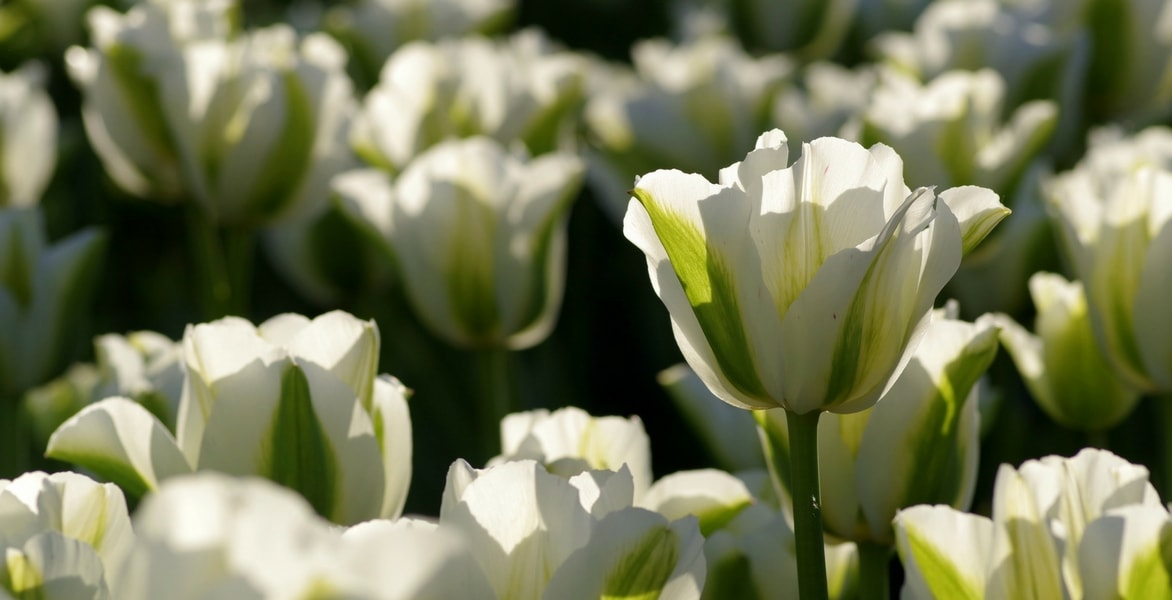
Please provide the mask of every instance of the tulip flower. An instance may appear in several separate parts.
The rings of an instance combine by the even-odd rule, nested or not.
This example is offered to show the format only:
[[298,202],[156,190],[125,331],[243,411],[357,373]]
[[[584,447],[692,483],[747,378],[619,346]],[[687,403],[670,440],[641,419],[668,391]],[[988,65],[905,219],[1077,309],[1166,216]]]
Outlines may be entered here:
[[789,52],[804,60],[825,59],[837,53],[852,28],[859,2],[855,0],[834,0],[827,2],[803,0],[783,5],[765,0],[731,0],[727,2],[677,2],[677,19],[685,20],[682,29],[689,30],[688,21],[702,20],[713,21],[705,29],[737,37],[745,42],[746,46],[754,51]]
[[53,473],[31,472],[10,481],[0,479],[0,555],[6,555],[6,560],[0,562],[0,588],[21,599],[43,585],[44,598],[102,597],[107,590],[117,591],[119,570],[131,552],[135,539],[123,494],[116,485],[98,483],[83,475],[69,472]]
[[777,129],[763,134],[744,161],[723,169],[717,185],[700,175],[658,170],[637,180],[624,224],[624,234],[645,253],[653,288],[667,307],[677,341],[688,363],[718,398],[745,409],[783,408],[790,412],[791,465],[798,553],[801,577],[811,587],[802,594],[817,598],[825,594],[817,477],[817,423],[821,411],[856,412],[875,404],[891,376],[905,365],[905,349],[919,333],[937,294],[956,270],[965,251],[971,250],[1008,212],[988,189],[972,187],[946,189],[937,200],[931,189],[908,190],[902,181],[902,160],[882,144],[868,149],[836,138],[823,138],[803,146],[803,155],[790,167],[785,135]]
[[525,161],[506,152],[498,143],[483,137],[439,144],[415,160],[395,182],[393,190],[384,174],[372,171],[348,173],[335,182],[348,210],[366,226],[374,230],[397,260],[412,308],[435,334],[454,345],[471,348],[525,349],[544,340],[554,325],[563,292],[566,218],[582,175],[581,161],[566,153],[551,153]]
[[502,454],[489,461],[489,465],[518,460],[535,460],[544,465],[551,472],[568,478],[588,470],[615,470],[625,465],[630,470],[636,498],[641,496],[651,484],[650,441],[638,417],[594,417],[577,407],[567,407],[551,412],[543,409],[507,415],[500,423]]
[[617,217],[622,214],[633,177],[660,168],[678,168],[710,176],[751,149],[756,135],[768,125],[773,99],[793,71],[790,61],[781,55],[753,58],[729,38],[707,38],[676,47],[661,39],[638,42],[632,49],[633,71],[601,72],[593,78],[598,81],[585,108],[585,120],[599,153],[592,157],[592,185],[602,186],[603,206]]
[[356,153],[371,165],[396,174],[427,149],[446,139],[487,136],[507,146],[520,140],[532,155],[538,155],[555,150],[571,125],[570,118],[581,97],[584,84],[583,59],[571,53],[557,50],[539,30],[524,30],[499,43],[476,36],[433,43],[415,42],[397,51],[383,66],[378,84],[369,92],[351,130],[351,141]]
[[215,470],[231,474],[264,476],[303,494],[320,514],[343,525],[372,518],[396,516],[401,510],[410,478],[411,436],[404,386],[390,376],[375,376],[379,344],[377,326],[339,311],[310,320],[299,315],[278,315],[258,327],[234,317],[189,327],[182,343],[186,376],[175,436],[142,406],[124,398],[108,398],[83,410],[61,426],[50,439],[46,455],[81,465],[118,483],[133,497],[158,487],[160,480],[198,470]]
[[105,241],[104,234],[93,228],[88,228],[52,245],[47,243],[41,214],[36,207],[0,209],[0,331],[4,332],[0,337],[0,475],[13,476],[25,471],[28,452],[26,416],[20,406],[23,393],[43,382],[63,367],[80,316],[83,312],[93,288]]
[[440,518],[440,528],[455,528],[465,536],[498,598],[524,599],[577,597],[647,597],[699,598],[704,582],[703,540],[695,517],[671,521],[659,514],[632,506],[632,479],[625,466],[618,471],[588,471],[567,479],[546,472],[537,462],[526,460],[500,464],[485,470],[476,470],[459,460],[450,467]]
[[1172,392],[1172,321],[1166,309],[1168,289],[1172,286],[1172,271],[1167,267],[1172,251],[1172,217],[1167,200],[1172,188],[1172,134],[1165,128],[1152,128],[1124,141],[1102,136],[1093,139],[1087,155],[1074,170],[1056,176],[1045,188],[1076,276],[1083,282],[1092,328],[1104,354],[1119,375],[1131,385],[1145,392]]
[[190,145],[196,136],[194,119],[204,110],[219,73],[228,40],[236,31],[234,12],[238,9],[233,0],[194,1],[182,0],[175,2],[152,1],[140,3],[123,15],[105,7],[96,7],[87,14],[93,48],[71,47],[64,58],[70,76],[82,91],[84,102],[82,112],[87,134],[107,173],[120,187],[137,196],[163,202],[174,202],[193,194],[184,179],[194,165],[186,162],[187,157],[199,155]]
[[1044,147],[1057,121],[1058,107],[1054,102],[1042,100],[1025,103],[1013,110],[1006,122],[1002,122],[1006,92],[1004,80],[997,72],[986,68],[976,72],[948,71],[923,86],[913,79],[888,68],[882,75],[863,117],[862,138],[864,143],[886,143],[907,160],[906,176],[911,185],[947,184],[952,185],[974,184],[1009,194],[1027,165]]
[[1030,278],[1030,290],[1037,312],[1035,333],[1031,333],[1006,315],[998,315],[998,324],[1001,328],[1001,338],[1031,394],[1048,416],[1066,427],[1091,432],[1106,432],[1130,415],[1139,399],[1139,394],[1116,377],[1095,340],[1083,287],[1080,282],[1067,282],[1060,274],[1038,273]]
[[1018,470],[1003,464],[997,475],[992,519],[960,512],[950,507],[921,505],[899,512],[895,524],[898,548],[907,576],[902,596],[909,598],[960,597],[987,597],[1026,592],[1037,597],[1167,597],[1170,564],[1161,551],[1160,537],[1172,529],[1172,519],[1147,480],[1147,469],[1127,462],[1105,451],[1087,449],[1070,459],[1053,456],[1025,463]]
[[324,27],[346,45],[352,58],[364,74],[373,77],[394,51],[416,40],[458,39],[476,33],[491,34],[507,26],[515,9],[516,0],[359,0],[358,2],[332,7],[325,16]]
[[56,162],[58,118],[53,103],[43,88],[44,72],[38,65],[30,64],[13,73],[0,73],[0,206],[32,206],[39,202],[52,174]]

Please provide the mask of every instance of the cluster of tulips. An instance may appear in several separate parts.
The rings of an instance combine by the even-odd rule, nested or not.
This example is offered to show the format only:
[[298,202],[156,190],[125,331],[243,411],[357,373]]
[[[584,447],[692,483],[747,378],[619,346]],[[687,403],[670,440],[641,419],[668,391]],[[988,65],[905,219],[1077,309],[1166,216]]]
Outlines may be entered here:
[[[1172,0],[670,0],[634,5],[576,0],[605,16],[658,10],[669,29],[640,32],[624,58],[569,48],[574,24],[532,22],[536,3],[495,0],[371,0],[244,3],[238,0],[18,0],[0,8],[0,158],[0,598],[324,598],[672,599],[779,598],[1172,598],[1172,471],[1172,26]],[[683,447],[703,460],[670,460]]]

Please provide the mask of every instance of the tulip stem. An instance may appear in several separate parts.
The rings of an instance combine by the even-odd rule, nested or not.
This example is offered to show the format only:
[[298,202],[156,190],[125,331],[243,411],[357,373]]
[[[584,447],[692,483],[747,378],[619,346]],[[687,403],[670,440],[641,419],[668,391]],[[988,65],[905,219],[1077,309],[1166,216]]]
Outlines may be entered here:
[[247,316],[248,299],[251,285],[254,249],[254,231],[244,227],[219,228],[196,207],[188,216],[189,237],[196,266],[197,277],[195,285],[199,286],[199,296],[204,304],[201,308],[205,319],[211,320],[230,315]]
[[0,394],[0,478],[14,478],[27,470],[29,466],[29,441],[28,436],[30,424],[22,412],[19,394],[12,395]]
[[800,600],[825,600],[828,596],[824,549],[823,527],[820,500],[817,431],[821,411],[814,410],[805,414],[787,413],[791,463],[790,478],[792,495],[799,596]]
[[482,442],[488,459],[500,453],[500,421],[514,409],[514,392],[512,376],[512,354],[509,350],[500,348],[487,348],[477,351],[477,367],[482,396],[479,411],[483,420],[481,430]]
[[875,543],[866,542],[858,544],[859,560],[859,579],[860,599],[865,600],[888,600],[890,596],[890,562],[892,551],[891,547]]

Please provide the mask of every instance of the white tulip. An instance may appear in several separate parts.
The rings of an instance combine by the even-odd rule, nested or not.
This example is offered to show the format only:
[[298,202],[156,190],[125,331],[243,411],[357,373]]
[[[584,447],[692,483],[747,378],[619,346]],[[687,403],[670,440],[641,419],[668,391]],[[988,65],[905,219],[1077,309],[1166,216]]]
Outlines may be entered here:
[[27,65],[12,73],[0,73],[0,206],[32,206],[39,202],[56,165],[58,119],[55,107],[43,87],[44,72],[40,65]]
[[89,467],[115,481],[135,497],[158,487],[160,480],[197,470],[215,470],[231,474],[264,476],[304,494],[319,513],[343,525],[377,517],[393,517],[401,511],[411,474],[411,434],[405,387],[391,376],[376,376],[379,336],[375,324],[335,311],[312,320],[286,313],[256,326],[236,317],[189,327],[183,341],[186,378],[175,436],[141,406],[122,398],[110,398],[86,408],[62,425],[49,441],[48,455]]
[[526,161],[506,152],[495,140],[479,137],[441,143],[419,157],[391,184],[384,173],[369,170],[347,173],[334,182],[349,212],[380,237],[397,260],[410,303],[425,325],[445,341],[462,347],[523,349],[544,341],[552,329],[561,304],[565,275],[566,220],[583,173],[580,159],[564,152],[549,153]]
[[869,150],[842,140],[826,137],[804,145],[802,156],[791,167],[784,134],[777,130],[763,134],[745,160],[722,170],[719,185],[699,175],[659,170],[638,180],[625,219],[624,234],[646,254],[651,283],[670,313],[676,338],[686,360],[718,398],[745,409],[782,408],[801,414],[816,411],[855,412],[875,403],[926,319],[934,299],[959,265],[962,254],[973,247],[1008,213],[991,191],[971,186],[946,190],[938,200],[929,188],[911,193],[902,183],[902,160],[889,148],[878,144]]

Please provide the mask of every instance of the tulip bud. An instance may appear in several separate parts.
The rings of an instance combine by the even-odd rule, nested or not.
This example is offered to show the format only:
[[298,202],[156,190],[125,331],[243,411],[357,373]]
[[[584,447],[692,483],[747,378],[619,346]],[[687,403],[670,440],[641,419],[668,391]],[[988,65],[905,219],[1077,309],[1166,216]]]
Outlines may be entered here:
[[32,206],[39,202],[52,174],[56,162],[58,118],[53,103],[43,88],[44,70],[38,65],[30,64],[11,74],[0,73],[0,206]]
[[1083,287],[1080,282],[1068,282],[1058,274],[1036,273],[1030,280],[1030,290],[1037,311],[1036,334],[1030,333],[1006,315],[998,315],[997,322],[1002,329],[1001,338],[1031,394],[1048,416],[1064,426],[1085,431],[1105,431],[1111,429],[1131,413],[1139,399],[1139,394],[1115,377],[1095,340]]
[[416,159],[396,180],[393,189],[385,174],[371,170],[346,173],[334,183],[348,210],[367,228],[378,233],[397,260],[411,306],[431,331],[451,344],[471,348],[527,348],[543,341],[552,329],[561,303],[565,274],[566,219],[583,173],[580,160],[570,154],[550,153],[526,161],[509,154],[497,142],[483,137],[442,143]]

